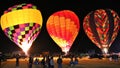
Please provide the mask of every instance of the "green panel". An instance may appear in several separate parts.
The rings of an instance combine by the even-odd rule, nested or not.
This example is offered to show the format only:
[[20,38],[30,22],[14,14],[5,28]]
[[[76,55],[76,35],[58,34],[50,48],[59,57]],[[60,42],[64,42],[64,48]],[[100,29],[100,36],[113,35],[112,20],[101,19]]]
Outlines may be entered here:
[[33,26],[33,23],[30,23],[30,26]]
[[36,6],[32,6],[33,9],[37,9],[37,7]]
[[14,30],[14,27],[10,27],[10,30]]
[[25,27],[25,31],[28,31],[29,29],[29,27]]
[[12,37],[9,35],[8,36],[11,40]]
[[26,5],[26,3],[22,3],[21,5]]
[[8,31],[8,34],[11,35],[13,33],[10,31]]
[[39,31],[40,28],[37,28],[36,31]]
[[13,8],[12,11],[18,10],[17,9],[17,8]]
[[37,31],[35,30],[32,32],[35,33]]
[[25,35],[25,31],[23,31],[22,30],[21,35]]
[[22,7],[22,5],[18,5],[17,7]]

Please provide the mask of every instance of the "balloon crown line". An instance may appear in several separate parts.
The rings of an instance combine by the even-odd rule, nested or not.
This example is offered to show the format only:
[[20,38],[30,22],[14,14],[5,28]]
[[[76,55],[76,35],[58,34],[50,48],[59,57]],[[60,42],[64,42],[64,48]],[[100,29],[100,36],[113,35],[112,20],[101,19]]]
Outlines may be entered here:
[[[37,6],[36,6],[31,3],[26,4],[28,3],[23,3],[21,4],[15,5],[11,7],[9,7],[6,11],[5,9],[4,14],[12,11],[24,9],[37,9]],[[70,10],[68,9],[62,9],[65,10]],[[100,10],[105,10],[103,9],[97,9]],[[111,9],[110,9],[108,10],[113,10]],[[95,10],[93,11],[98,11],[96,10]],[[74,10],[73,12],[75,13]],[[58,11],[60,11],[59,9]],[[93,12],[92,10],[91,12]],[[62,10],[61,9],[61,11],[62,11]]]
[[36,9],[38,8],[34,5],[30,3],[31,4],[22,3],[22,4],[11,6],[13,7],[9,7],[5,12],[4,10],[4,14],[9,12],[18,10],[25,9]]

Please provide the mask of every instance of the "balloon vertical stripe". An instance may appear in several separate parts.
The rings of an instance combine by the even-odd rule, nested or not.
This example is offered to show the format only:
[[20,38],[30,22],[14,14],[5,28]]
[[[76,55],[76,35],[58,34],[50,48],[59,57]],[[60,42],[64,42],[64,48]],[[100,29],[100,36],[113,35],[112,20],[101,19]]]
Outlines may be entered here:
[[115,39],[118,33],[119,29],[120,19],[117,13],[114,11],[110,9],[104,9],[106,10],[102,9],[98,9],[100,10],[96,10],[91,12],[84,18],[83,25],[84,30],[87,35],[91,40],[94,44],[100,48],[104,50],[104,49],[108,49],[111,45]]
[[105,10],[108,16],[109,21],[110,23],[109,28],[110,26],[109,30],[108,34],[109,33],[108,45],[109,43],[110,45],[111,38],[113,34],[114,26],[114,22],[113,24],[114,20],[113,17],[111,13],[111,11],[107,10]]

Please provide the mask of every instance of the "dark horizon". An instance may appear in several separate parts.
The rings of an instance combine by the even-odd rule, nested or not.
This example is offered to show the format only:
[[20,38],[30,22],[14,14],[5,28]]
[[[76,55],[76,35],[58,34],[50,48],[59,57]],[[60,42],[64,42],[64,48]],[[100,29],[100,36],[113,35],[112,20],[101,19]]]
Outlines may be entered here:
[[[119,2],[120,4],[119,0],[90,0],[92,1],[88,0],[83,0],[77,1],[79,0],[75,1],[71,0],[67,1],[69,0],[63,1],[65,0],[55,1],[49,1],[43,0],[45,1],[33,0],[34,1],[24,0],[17,1],[11,0],[5,0],[0,2],[1,3],[0,10],[0,15],[2,16],[4,11],[8,9],[8,8],[17,4],[26,3],[30,3],[36,5],[39,10],[41,11],[43,18],[43,22],[42,29],[39,35],[33,43],[33,44],[30,49],[30,52],[33,53],[38,53],[43,51],[56,52],[61,52],[60,46],[59,48],[58,46],[50,37],[46,29],[46,23],[49,16],[55,12],[62,10],[70,10],[74,12],[78,15],[80,22],[80,29],[79,33],[70,50],[70,52],[85,52],[92,49],[97,51],[98,52],[101,50],[93,43],[91,41],[84,32],[83,27],[83,23],[82,25],[84,17],[90,12],[98,9],[104,9],[108,8],[113,10],[118,13],[118,14],[120,17]],[[18,50],[22,50],[19,47],[6,36],[5,35],[1,28],[0,29],[0,51],[3,52],[10,52]],[[118,51],[120,52],[119,36],[118,36],[114,43],[111,47],[110,50],[116,52],[114,51]],[[115,48],[119,48],[115,50],[114,50]]]

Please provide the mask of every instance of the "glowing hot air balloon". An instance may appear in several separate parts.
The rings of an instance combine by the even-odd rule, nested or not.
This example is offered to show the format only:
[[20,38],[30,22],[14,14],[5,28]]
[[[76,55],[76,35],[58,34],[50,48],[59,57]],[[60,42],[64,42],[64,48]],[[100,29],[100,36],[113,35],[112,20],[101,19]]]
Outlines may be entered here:
[[42,25],[42,16],[40,11],[35,8],[37,7],[31,4],[19,4],[21,5],[16,5],[12,7],[8,8],[8,10],[4,11],[4,13],[1,17],[1,25],[2,29],[6,35],[8,37],[14,42],[21,48],[22,48],[25,53],[27,53],[27,52],[31,46],[33,42],[36,38],[40,32]]
[[59,11],[51,15],[47,21],[46,28],[47,26],[47,30],[52,39],[59,45],[60,48],[61,46],[62,51],[66,53],[68,52],[72,45],[75,39],[78,34],[80,26],[79,25],[79,20],[76,14],[73,12],[69,10],[62,10],[64,11]]
[[85,31],[85,32],[89,38],[90,38],[92,42],[96,44],[101,50],[102,48],[103,53],[106,54],[107,54],[108,50],[112,43],[115,39],[118,33],[120,20],[116,12],[110,9],[104,9],[106,10],[102,9],[98,9],[100,10],[93,11],[88,14],[84,19],[83,23],[83,27]]

